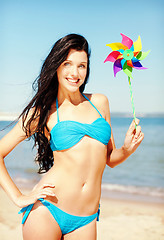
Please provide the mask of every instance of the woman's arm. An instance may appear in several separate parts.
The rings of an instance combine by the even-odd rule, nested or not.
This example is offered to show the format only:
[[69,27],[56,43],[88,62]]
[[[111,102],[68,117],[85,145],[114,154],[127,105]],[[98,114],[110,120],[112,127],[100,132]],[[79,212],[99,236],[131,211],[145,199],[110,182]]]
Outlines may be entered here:
[[[141,143],[144,137],[144,135],[141,131],[141,127],[137,124],[139,124],[139,120],[137,118],[136,122],[137,126],[135,130],[135,124],[134,119],[132,122],[126,134],[126,135],[123,146],[121,148],[117,149],[116,149],[113,135],[112,130],[111,128],[111,138],[108,144],[107,149],[107,165],[113,168],[114,167],[120,164],[126,160],[138,147]],[[106,121],[108,121],[111,127],[111,125],[110,112],[108,99],[104,95],[104,105],[103,103]]]
[[18,122],[14,128],[4,137],[0,140],[0,184],[5,191],[12,200],[15,204],[16,203],[16,199],[20,196],[21,196],[21,193],[14,183],[9,175],[5,166],[4,159],[16,146],[17,145],[26,138],[26,134],[23,131],[20,125],[21,125],[21,122]]
[[[35,202],[40,198],[43,198],[48,195],[52,196],[53,195],[54,196],[53,192],[49,189],[55,186],[53,186],[49,184],[46,184],[42,186],[38,189],[38,188],[33,190],[28,196],[23,195],[12,180],[5,166],[4,158],[22,141],[27,138],[25,133],[22,128],[22,121],[20,120],[12,130],[5,136],[0,140],[0,184],[10,198],[17,206],[22,207],[26,206]],[[23,163],[23,155],[22,157],[22,165]]]
[[137,126],[135,130],[135,124],[134,119],[132,122],[126,134],[126,135],[123,146],[120,149],[112,148],[111,144],[109,141],[108,148],[107,165],[111,167],[114,167],[125,161],[138,147],[141,143],[144,137],[144,135],[141,131],[141,127],[139,125],[138,127],[139,121],[140,120],[136,119]]

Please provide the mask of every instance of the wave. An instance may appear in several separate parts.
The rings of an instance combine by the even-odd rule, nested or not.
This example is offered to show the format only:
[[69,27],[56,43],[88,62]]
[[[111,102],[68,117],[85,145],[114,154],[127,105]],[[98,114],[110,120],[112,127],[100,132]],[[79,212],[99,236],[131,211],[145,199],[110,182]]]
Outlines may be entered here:
[[133,195],[137,196],[135,195],[146,197],[151,197],[160,198],[163,202],[164,200],[164,188],[160,187],[144,187],[132,186],[128,185],[128,186],[116,184],[111,184],[103,183],[102,186],[102,193],[104,194],[105,192],[111,195],[111,193],[120,193]]
[[17,119],[19,115],[0,115],[0,121],[13,121],[17,120]]
[[14,182],[15,182],[18,187],[27,189],[31,189],[38,183],[39,179],[39,177],[30,178],[22,177],[13,177]]

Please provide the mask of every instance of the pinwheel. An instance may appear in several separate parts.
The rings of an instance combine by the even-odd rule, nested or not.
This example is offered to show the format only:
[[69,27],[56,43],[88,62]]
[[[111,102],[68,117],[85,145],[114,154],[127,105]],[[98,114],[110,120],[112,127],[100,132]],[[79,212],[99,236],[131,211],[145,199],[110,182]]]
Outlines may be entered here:
[[146,69],[148,68],[143,67],[140,62],[142,60],[147,56],[150,51],[144,52],[141,51],[142,47],[140,35],[138,38],[136,42],[134,42],[128,37],[123,34],[121,34],[122,38],[122,42],[120,43],[118,42],[105,45],[108,46],[113,50],[107,57],[104,62],[104,63],[108,61],[112,62],[114,63],[113,68],[114,73],[114,77],[116,77],[116,75],[119,71],[123,70],[126,75],[128,76],[128,80],[130,89],[131,101],[133,110],[133,114],[135,123],[136,125],[136,120],[134,104],[133,97],[131,82],[132,74],[132,68],[140,70]]

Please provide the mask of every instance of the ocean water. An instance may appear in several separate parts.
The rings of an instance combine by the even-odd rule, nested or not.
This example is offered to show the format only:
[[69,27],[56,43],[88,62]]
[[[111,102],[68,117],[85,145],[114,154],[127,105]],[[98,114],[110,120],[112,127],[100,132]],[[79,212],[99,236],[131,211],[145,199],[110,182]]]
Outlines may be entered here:
[[[122,197],[126,192],[126,198],[128,194],[130,198],[136,198],[148,201],[155,201],[164,202],[164,118],[148,118],[140,118],[140,123],[142,130],[144,133],[144,140],[136,151],[126,161],[112,169],[108,167],[106,167],[103,177],[103,183],[102,187],[104,196],[108,196],[113,197],[118,196]],[[112,118],[111,121],[116,147],[118,148],[122,146],[126,132],[128,129],[132,119],[130,118]]]
[[[155,201],[164,202],[164,118],[148,118],[140,118],[140,124],[145,135],[144,140],[135,153],[130,156],[125,162],[113,168],[106,167],[103,175],[102,184],[102,196],[106,197],[115,198],[115,197],[124,198],[139,199],[149,201]],[[34,186],[40,178],[40,176],[37,172],[37,166],[34,162],[35,150],[32,151],[33,141],[28,141],[26,140],[18,145],[5,159],[6,166],[10,174],[18,186],[27,187]],[[132,120],[131,118],[119,117],[112,117],[111,121],[116,147],[119,148],[123,145],[125,135]],[[4,121],[0,121],[0,130],[9,124],[11,122]],[[0,132],[0,138],[1,138],[13,127],[9,127]]]

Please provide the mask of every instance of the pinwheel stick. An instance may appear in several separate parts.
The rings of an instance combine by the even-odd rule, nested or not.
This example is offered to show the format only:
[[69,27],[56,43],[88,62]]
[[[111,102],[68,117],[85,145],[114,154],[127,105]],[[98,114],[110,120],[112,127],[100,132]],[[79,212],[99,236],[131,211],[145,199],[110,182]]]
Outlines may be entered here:
[[140,61],[146,58],[150,51],[144,52],[141,51],[142,47],[140,35],[137,40],[138,41],[133,42],[130,38],[121,33],[122,38],[122,42],[121,43],[117,42],[108,44],[105,45],[109,46],[112,50],[112,51],[107,57],[104,62],[104,63],[108,61],[112,62],[114,63],[113,68],[114,73],[114,77],[116,77],[116,75],[119,71],[123,70],[124,72],[128,77],[129,86],[130,90],[131,101],[133,112],[134,119],[135,123],[135,130],[137,125],[136,120],[134,104],[133,97],[131,82],[130,78],[132,78],[132,72],[133,68],[136,69],[140,70],[147,69],[141,65]]
[[135,110],[133,96],[132,89],[130,77],[128,76],[129,87],[130,89],[131,102],[133,111],[133,115],[135,123],[135,130],[137,125],[136,123],[136,119]]

